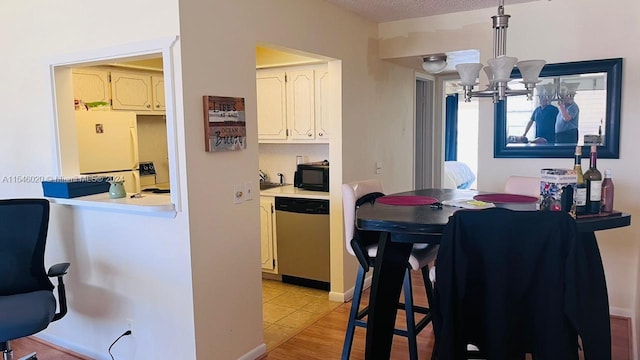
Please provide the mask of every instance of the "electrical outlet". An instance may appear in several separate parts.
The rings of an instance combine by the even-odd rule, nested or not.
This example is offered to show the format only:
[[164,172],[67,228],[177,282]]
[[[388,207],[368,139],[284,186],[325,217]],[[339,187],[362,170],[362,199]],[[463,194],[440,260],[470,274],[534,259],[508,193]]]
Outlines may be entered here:
[[241,184],[238,184],[234,185],[234,203],[237,204],[242,203],[242,202],[244,198],[244,189],[242,185]]
[[253,193],[252,182],[250,181],[248,181],[244,183],[244,200],[247,201],[252,200],[253,198]]
[[131,319],[126,319],[127,327],[130,332],[131,330],[131,336],[134,336],[136,334],[134,321]]

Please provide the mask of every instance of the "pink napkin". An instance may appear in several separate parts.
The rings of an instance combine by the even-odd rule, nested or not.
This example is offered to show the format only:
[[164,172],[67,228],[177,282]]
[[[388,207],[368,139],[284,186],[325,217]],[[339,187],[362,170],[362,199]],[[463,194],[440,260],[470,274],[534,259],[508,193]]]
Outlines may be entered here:
[[497,193],[495,194],[480,194],[473,197],[476,200],[485,202],[498,203],[533,203],[538,201],[538,198],[529,196],[514,194]]
[[389,196],[384,196],[376,199],[376,202],[389,205],[409,206],[424,205],[430,205],[438,202],[438,199],[426,196],[396,196],[393,195]]

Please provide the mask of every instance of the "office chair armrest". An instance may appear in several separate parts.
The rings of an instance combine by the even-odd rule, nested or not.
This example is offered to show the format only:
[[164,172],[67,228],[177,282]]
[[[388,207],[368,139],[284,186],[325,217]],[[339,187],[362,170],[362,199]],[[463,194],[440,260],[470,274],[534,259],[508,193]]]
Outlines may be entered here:
[[54,265],[49,268],[48,273],[47,272],[48,277],[56,277],[61,276],[66,274],[68,269],[70,265],[70,263],[60,263]]
[[65,290],[65,286],[63,282],[63,276],[66,275],[68,269],[71,263],[60,263],[54,265],[49,268],[47,275],[50,277],[57,277],[58,285],[58,299],[60,311],[55,314],[52,321],[58,320],[67,314],[67,310],[66,295]]

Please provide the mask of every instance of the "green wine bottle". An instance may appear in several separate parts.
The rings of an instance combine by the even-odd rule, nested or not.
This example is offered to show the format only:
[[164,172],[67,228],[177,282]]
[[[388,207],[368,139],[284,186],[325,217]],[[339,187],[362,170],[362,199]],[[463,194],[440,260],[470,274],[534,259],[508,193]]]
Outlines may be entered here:
[[590,156],[590,162],[589,169],[583,174],[586,185],[587,193],[586,209],[588,214],[597,214],[600,212],[601,204],[602,173],[597,168],[597,145],[591,145]]

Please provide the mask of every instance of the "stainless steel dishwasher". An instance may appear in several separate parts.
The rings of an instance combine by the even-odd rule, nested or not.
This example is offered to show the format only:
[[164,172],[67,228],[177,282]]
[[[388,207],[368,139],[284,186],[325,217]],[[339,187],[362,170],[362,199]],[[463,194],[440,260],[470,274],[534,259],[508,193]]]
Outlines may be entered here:
[[275,197],[277,253],[278,268],[283,282],[321,289],[329,290],[330,280],[330,240],[329,201],[325,200],[281,197]]

